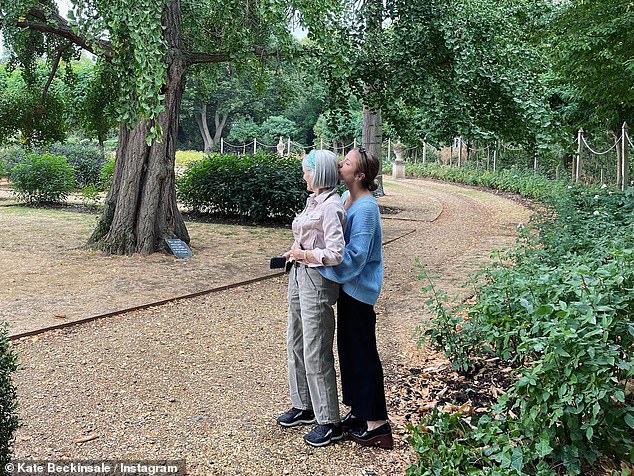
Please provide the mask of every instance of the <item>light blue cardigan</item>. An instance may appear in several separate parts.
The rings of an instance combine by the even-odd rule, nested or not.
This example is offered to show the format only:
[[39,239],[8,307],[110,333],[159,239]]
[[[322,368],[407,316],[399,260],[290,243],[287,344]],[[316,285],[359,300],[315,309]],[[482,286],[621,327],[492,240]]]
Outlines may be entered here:
[[363,196],[358,199],[347,209],[346,226],[344,233],[345,243],[344,255],[342,263],[336,266],[322,267],[317,268],[324,277],[341,284],[342,290],[353,298],[370,305],[375,305],[381,290],[383,277],[382,242],[382,232],[378,205],[375,198],[371,196]]

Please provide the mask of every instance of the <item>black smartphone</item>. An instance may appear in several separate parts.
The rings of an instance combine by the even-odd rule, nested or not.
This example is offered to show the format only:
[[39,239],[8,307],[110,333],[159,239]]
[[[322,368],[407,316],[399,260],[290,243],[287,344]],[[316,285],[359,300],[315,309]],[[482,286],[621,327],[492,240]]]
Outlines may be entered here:
[[285,268],[286,266],[286,260],[287,259],[282,256],[278,257],[274,257],[270,259],[270,268],[273,269],[278,269]]

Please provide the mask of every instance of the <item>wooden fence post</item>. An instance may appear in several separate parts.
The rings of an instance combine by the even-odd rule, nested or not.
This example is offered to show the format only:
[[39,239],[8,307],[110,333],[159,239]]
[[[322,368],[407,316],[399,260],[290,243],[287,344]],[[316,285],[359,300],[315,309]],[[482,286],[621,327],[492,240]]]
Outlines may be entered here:
[[458,137],[458,144],[457,142],[458,150],[458,167],[461,167],[462,157],[462,138],[460,137]]
[[578,132],[577,140],[578,144],[576,160],[574,164],[575,166],[573,172],[573,177],[575,182],[578,182],[579,180],[581,165],[580,167],[581,159],[582,143],[583,135],[582,137],[583,131],[581,127]]
[[621,170],[622,183],[621,190],[625,190],[629,179],[628,149],[627,145],[628,135],[628,127],[626,122],[624,122],[622,128],[622,135],[621,144],[622,148],[621,159],[622,172]]

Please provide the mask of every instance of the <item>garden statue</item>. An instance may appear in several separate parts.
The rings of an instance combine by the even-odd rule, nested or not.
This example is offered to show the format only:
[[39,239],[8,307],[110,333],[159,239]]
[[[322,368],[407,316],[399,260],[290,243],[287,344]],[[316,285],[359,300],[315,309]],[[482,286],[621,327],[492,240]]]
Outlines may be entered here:
[[282,136],[280,136],[279,141],[276,147],[278,155],[280,156],[284,156],[285,146]]
[[404,161],[402,157],[406,149],[405,145],[402,142],[398,141],[393,145],[393,149],[396,157],[392,169],[393,179],[405,178],[405,165]]

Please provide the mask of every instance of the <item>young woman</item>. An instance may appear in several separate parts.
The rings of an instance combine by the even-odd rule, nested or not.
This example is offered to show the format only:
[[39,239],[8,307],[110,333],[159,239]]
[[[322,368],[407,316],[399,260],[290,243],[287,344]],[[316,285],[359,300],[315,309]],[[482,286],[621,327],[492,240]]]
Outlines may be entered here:
[[340,418],[333,350],[335,323],[333,306],[339,294],[339,285],[321,275],[317,267],[328,267],[341,263],[345,244],[343,233],[345,222],[345,212],[336,188],[339,182],[337,156],[330,151],[316,150],[307,155],[303,162],[304,176],[308,189],[314,192],[308,197],[305,209],[295,219],[292,226],[294,238],[293,247],[283,256],[294,262],[289,274],[288,299],[289,303],[287,345],[289,386],[292,408],[276,420],[282,427],[291,427],[303,424],[319,423],[303,438],[310,446],[324,446],[343,437]]
[[377,187],[375,181],[379,168],[378,160],[362,148],[351,150],[339,164],[339,174],[349,190],[342,198],[346,210],[345,245],[343,260],[338,266],[320,268],[321,276],[341,284],[337,307],[337,339],[342,385],[343,403],[352,408],[342,421],[342,426],[352,440],[364,446],[377,446],[387,449],[393,448],[393,437],[387,416],[382,365],[378,354],[375,335],[376,317],[374,306],[380,293],[383,278],[382,233],[378,205],[372,193]]

